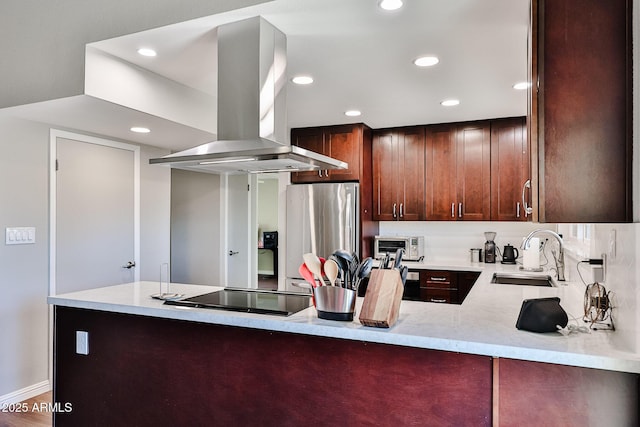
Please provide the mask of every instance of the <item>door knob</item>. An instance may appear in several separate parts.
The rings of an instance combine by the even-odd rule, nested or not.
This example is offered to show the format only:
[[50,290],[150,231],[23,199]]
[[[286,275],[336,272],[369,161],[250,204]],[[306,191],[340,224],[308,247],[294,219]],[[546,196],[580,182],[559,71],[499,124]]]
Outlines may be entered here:
[[232,256],[239,253],[240,252],[230,250],[229,252],[229,256]]

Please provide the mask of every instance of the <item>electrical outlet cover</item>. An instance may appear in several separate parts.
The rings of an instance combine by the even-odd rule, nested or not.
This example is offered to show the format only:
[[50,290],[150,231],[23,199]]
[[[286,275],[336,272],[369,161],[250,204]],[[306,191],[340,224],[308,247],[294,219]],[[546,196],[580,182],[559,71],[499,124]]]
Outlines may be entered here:
[[88,332],[84,331],[76,331],[76,353],[83,355],[88,355],[89,353]]

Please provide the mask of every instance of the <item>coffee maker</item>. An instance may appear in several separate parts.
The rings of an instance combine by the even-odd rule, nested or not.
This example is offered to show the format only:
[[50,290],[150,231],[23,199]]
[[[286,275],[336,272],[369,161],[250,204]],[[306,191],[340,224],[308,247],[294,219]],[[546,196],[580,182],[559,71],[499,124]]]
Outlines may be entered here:
[[484,245],[484,249],[482,254],[484,259],[484,263],[496,263],[496,246],[494,240],[497,233],[495,232],[486,232],[484,233],[486,240]]

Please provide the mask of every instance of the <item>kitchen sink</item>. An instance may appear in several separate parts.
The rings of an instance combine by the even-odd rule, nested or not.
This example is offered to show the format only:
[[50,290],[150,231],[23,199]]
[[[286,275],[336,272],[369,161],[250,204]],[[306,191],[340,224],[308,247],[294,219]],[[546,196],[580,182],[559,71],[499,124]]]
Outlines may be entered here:
[[540,274],[529,274],[507,273],[494,273],[494,274],[490,283],[515,285],[534,286],[551,287],[555,285],[553,279],[550,275]]

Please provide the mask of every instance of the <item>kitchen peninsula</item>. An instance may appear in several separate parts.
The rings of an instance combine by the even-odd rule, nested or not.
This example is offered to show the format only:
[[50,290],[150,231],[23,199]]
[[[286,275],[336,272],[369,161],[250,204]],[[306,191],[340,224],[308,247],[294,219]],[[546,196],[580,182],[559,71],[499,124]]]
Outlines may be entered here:
[[[55,308],[54,401],[73,403],[73,412],[55,414],[56,425],[107,424],[165,425],[188,424],[231,425],[449,425],[535,425],[552,420],[554,425],[638,425],[640,357],[636,349],[626,348],[612,332],[534,334],[514,328],[523,299],[556,296],[570,316],[581,317],[582,285],[571,283],[550,288],[493,284],[489,282],[494,271],[509,271],[516,266],[484,265],[474,267],[481,275],[462,305],[402,301],[398,323],[388,330],[362,326],[358,321],[342,322],[318,319],[313,306],[287,317],[170,306],[149,297],[158,291],[157,282],[138,282],[50,297],[49,301]],[[172,284],[172,291],[194,296],[219,289],[208,286]],[[76,354],[76,331],[88,331],[88,355]],[[470,269],[466,266],[436,266],[451,269]],[[436,268],[423,263],[420,268]],[[359,297],[356,310],[363,304]]]

